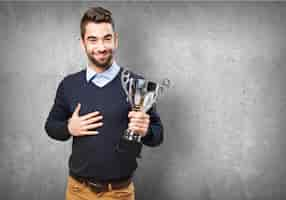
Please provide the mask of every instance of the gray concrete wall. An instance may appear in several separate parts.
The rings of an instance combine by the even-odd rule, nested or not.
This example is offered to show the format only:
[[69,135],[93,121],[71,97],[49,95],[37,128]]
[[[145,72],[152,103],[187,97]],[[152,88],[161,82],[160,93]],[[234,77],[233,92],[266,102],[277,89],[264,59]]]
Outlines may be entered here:
[[44,123],[54,98],[56,88],[60,80],[67,74],[82,69],[85,64],[85,58],[79,44],[79,21],[82,14],[89,6],[98,5],[105,6],[113,11],[120,40],[117,62],[155,80],[159,80],[164,77],[169,77],[173,83],[170,89],[159,103],[158,108],[165,127],[165,143],[157,148],[145,148],[135,178],[137,200],[148,200],[162,199],[171,200],[280,200],[286,198],[285,184],[286,172],[285,159],[286,147],[286,93],[285,89],[286,79],[286,3],[178,3],[150,2],[68,3],[7,3],[0,3],[0,128],[0,199],[11,200],[25,199],[34,200],[63,200],[67,173],[67,162],[70,151],[70,142],[58,142],[49,138],[44,131]]

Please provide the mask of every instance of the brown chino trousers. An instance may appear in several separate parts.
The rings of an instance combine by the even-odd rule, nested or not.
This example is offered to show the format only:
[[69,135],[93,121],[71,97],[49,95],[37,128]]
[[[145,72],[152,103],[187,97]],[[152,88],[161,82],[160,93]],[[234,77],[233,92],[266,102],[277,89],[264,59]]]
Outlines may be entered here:
[[66,191],[66,200],[135,200],[135,198],[134,185],[132,181],[129,186],[125,188],[119,189],[112,189],[112,188],[108,191],[106,192],[96,193],[89,188],[85,183],[81,183],[76,180],[70,176],[69,175],[68,179]]

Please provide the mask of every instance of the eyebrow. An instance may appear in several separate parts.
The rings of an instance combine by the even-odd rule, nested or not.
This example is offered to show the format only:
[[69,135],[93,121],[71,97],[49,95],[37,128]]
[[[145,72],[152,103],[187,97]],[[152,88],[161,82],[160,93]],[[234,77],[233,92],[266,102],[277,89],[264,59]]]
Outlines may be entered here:
[[[88,36],[87,39],[95,39],[99,37],[93,36]],[[112,34],[108,34],[103,37],[103,38],[112,37]]]
[[111,37],[112,37],[112,34],[108,34],[104,36],[104,38]]
[[87,39],[96,39],[98,37],[94,36],[88,36]]

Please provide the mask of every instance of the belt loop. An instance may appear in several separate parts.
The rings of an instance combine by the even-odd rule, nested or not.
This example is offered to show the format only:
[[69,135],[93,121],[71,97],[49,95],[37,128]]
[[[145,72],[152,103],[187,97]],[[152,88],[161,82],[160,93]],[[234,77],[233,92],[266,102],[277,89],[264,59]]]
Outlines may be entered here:
[[108,185],[108,191],[112,191],[112,186],[109,182]]

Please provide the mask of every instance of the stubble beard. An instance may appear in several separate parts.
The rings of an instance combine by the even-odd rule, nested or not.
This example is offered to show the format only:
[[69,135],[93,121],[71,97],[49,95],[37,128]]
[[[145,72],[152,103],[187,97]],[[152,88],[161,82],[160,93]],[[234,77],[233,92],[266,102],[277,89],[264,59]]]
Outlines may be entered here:
[[90,62],[97,67],[102,69],[106,69],[110,67],[112,63],[111,62],[111,61],[113,57],[112,51],[111,53],[108,57],[106,61],[106,62],[103,63],[98,61],[99,60],[95,59],[92,55],[88,54],[87,55]]

